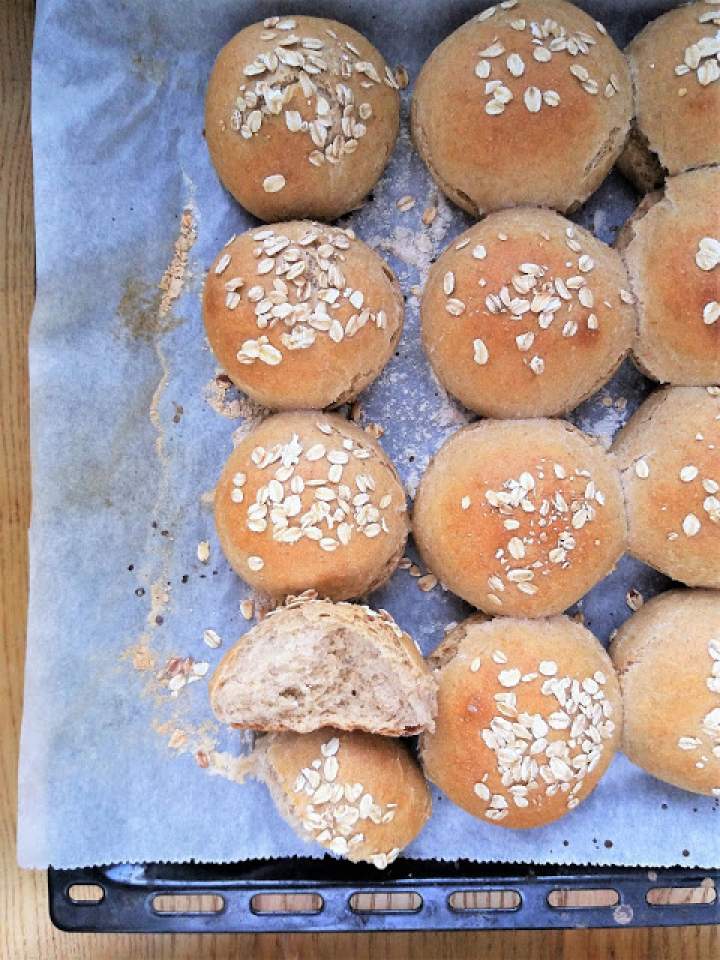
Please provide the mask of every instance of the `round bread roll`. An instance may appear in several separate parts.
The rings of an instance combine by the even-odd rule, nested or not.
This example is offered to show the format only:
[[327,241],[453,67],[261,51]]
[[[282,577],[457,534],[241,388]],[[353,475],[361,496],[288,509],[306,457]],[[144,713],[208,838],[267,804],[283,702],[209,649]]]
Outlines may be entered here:
[[562,616],[538,621],[497,618],[489,622],[466,621],[453,630],[436,655],[439,705],[435,731],[421,737],[421,759],[427,776],[456,804],[480,819],[511,829],[538,827],[556,821],[588,797],[607,768],[618,746],[622,723],[622,704],[618,683],[610,659],[596,638],[584,627]]
[[564,212],[575,208],[599,186],[622,148],[632,115],[632,92],[627,62],[602,25],[565,0],[514,0],[487,9],[459,28],[434,50],[418,77],[412,103],[412,133],[416,146],[437,183],[450,199],[475,216],[500,208],[524,204],[552,207]]
[[624,150],[619,160],[620,169],[644,192],[661,185],[665,174],[675,175],[700,166],[720,163],[720,139],[717,133],[717,119],[720,114],[720,64],[716,61],[720,48],[720,8],[710,2],[695,2],[678,6],[654,20],[635,36],[626,49],[635,88],[635,118]]
[[443,385],[468,408],[488,417],[552,416],[571,409],[596,390],[611,376],[631,347],[636,324],[625,269],[618,254],[583,230],[551,211],[524,208],[492,214],[454,241],[431,268],[421,305],[423,343],[432,365]]
[[224,186],[248,210],[263,221],[277,221],[305,216],[331,221],[357,206],[378,181],[395,143],[399,125],[399,99],[396,80],[378,51],[360,33],[334,20],[306,16],[272,17],[241,30],[220,52],[209,79],[205,110],[206,136],[212,162]]
[[391,357],[402,330],[403,304],[401,291],[389,266],[372,250],[356,238],[352,230],[341,230],[305,220],[251,230],[231,240],[219,253],[208,274],[204,292],[204,319],[208,338],[220,364],[238,386],[258,402],[273,409],[321,408],[349,401],[373,381]]
[[611,458],[593,440],[563,420],[524,420],[520,421],[483,421],[458,430],[440,449],[421,480],[413,515],[413,534],[424,562],[446,587],[475,606],[495,615],[539,617],[561,612],[577,600],[609,572],[624,551],[626,524],[619,476]]
[[623,229],[617,243],[627,266],[633,291],[637,296],[639,324],[634,354],[638,366],[649,376],[659,381],[691,386],[720,382],[720,214],[717,207],[720,194],[720,166],[685,174],[667,179],[664,194],[650,193]]
[[215,496],[215,520],[220,543],[232,567],[249,584],[278,599],[310,588],[335,601],[363,595],[387,581],[403,553],[409,527],[404,491],[394,467],[378,443],[357,426],[338,416],[302,411],[271,416],[242,440],[228,459],[217,486]]
[[436,685],[416,644],[387,613],[356,604],[331,602],[315,598],[310,592],[275,610],[248,631],[222,659],[209,684],[210,701],[217,720],[237,727],[277,731],[309,732],[327,726],[393,736],[409,736],[433,727],[436,708]]
[[629,530],[628,547],[633,555],[667,575],[690,586],[720,588],[720,388],[675,387],[657,391],[638,410],[618,435],[613,446],[621,472],[627,508]]
[[431,814],[431,799],[428,786],[419,767],[402,741],[359,732],[351,733],[325,728],[308,734],[284,733],[266,735],[260,742],[261,759],[259,775],[266,781],[279,811],[303,839],[313,841],[353,862],[365,861],[382,870],[395,860],[402,849],[418,835]]
[[630,760],[657,778],[689,791],[720,797],[720,593],[702,590],[692,591],[676,590],[661,595],[648,602],[620,628],[609,652],[619,674],[625,712],[623,748]]

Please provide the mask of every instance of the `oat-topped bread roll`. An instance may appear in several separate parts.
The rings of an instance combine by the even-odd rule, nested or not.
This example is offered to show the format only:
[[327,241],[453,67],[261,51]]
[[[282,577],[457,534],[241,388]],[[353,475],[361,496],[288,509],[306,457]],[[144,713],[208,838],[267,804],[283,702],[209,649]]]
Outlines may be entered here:
[[217,719],[226,724],[262,730],[308,732],[327,726],[393,736],[406,736],[433,729],[436,706],[436,685],[417,646],[388,613],[353,604],[332,602],[303,596],[272,612],[246,633],[222,659],[210,683],[210,701]]
[[430,361],[443,385],[470,409],[489,417],[551,416],[570,410],[601,386],[609,378],[629,350],[634,335],[635,319],[627,276],[619,255],[586,231],[552,212],[528,207],[492,214],[453,241],[431,269],[421,303],[423,342]]
[[637,341],[634,348],[636,362],[645,373],[657,380],[682,385],[702,385],[720,382],[720,166],[683,174],[666,180],[664,193],[649,194],[621,232],[617,242],[628,269],[632,288],[637,297],[639,324]]
[[427,784],[418,765],[402,741],[360,732],[347,732],[325,728],[308,734],[284,733],[267,735],[258,742],[255,776],[265,781],[280,812],[303,839],[319,843],[328,850],[354,862],[365,861],[382,870],[395,860],[401,851],[419,834],[431,814],[431,798]]
[[648,602],[619,629],[610,651],[621,682],[625,715],[623,749],[629,759],[657,778],[689,791],[720,797],[720,593],[702,590],[676,590],[661,595]]
[[235,571],[253,586],[277,598],[313,589],[335,601],[363,595],[387,581],[402,555],[408,531],[405,494],[394,467],[378,443],[357,426],[338,416],[303,411],[273,415],[245,437],[230,455],[215,491],[215,521],[221,545]]
[[459,28],[434,50],[417,79],[412,104],[412,136],[438,186],[456,203],[476,217],[494,209],[525,204],[552,207],[564,212],[577,207],[601,184],[623,145],[632,114],[632,92],[627,62],[602,25],[565,0],[511,0],[485,10]]
[[644,192],[659,186],[667,174],[675,175],[697,167],[720,163],[720,138],[717,131],[720,112],[720,7],[710,0],[680,5],[652,21],[631,41],[626,50],[635,87],[635,118],[624,150],[619,160],[620,169]]
[[331,221],[360,204],[380,177],[395,143],[399,125],[399,100],[396,80],[380,54],[367,39],[348,26],[329,19],[304,16],[272,17],[243,29],[221,50],[209,79],[205,110],[206,136],[211,159],[223,184],[245,208],[265,222],[309,216]]
[[587,798],[605,772],[617,748],[622,724],[622,702],[612,663],[597,639],[584,627],[564,617],[533,621],[499,618],[485,622],[472,617],[450,633],[433,658],[439,684],[439,706],[435,731],[421,738],[421,759],[427,776],[460,807],[484,821],[515,829],[538,827],[558,819]]
[[241,389],[264,405],[274,409],[321,408],[350,401],[375,379],[392,355],[402,329],[403,301],[399,286],[388,265],[348,229],[338,229],[304,220],[258,228],[230,240],[218,255],[207,276],[204,293],[204,319],[209,341],[221,366]]
[[629,549],[637,558],[675,579],[692,586],[720,588],[720,388],[676,387],[656,391],[638,410],[618,435],[613,446],[621,472],[628,513]]
[[483,421],[461,429],[446,441],[422,477],[413,512],[413,533],[424,562],[449,590],[491,614],[538,617],[561,612],[581,597],[611,570],[625,548],[626,525],[619,476],[611,457],[589,437],[562,420]]

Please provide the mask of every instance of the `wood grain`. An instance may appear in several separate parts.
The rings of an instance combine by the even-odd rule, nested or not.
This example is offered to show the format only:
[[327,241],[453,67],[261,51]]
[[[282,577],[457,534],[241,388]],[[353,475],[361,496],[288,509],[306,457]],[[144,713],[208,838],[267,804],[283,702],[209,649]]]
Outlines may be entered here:
[[592,960],[599,957],[704,960],[720,956],[720,930],[711,927],[642,930],[324,935],[255,935],[183,936],[66,935],[53,929],[48,918],[45,873],[20,871],[15,867],[16,771],[21,705],[27,583],[27,530],[30,508],[28,447],[27,332],[34,294],[34,247],[29,112],[33,6],[30,0],[0,0],[0,321],[0,607],[0,903],[0,959],[7,960],[228,960],[232,958],[318,958],[342,956],[348,960],[404,960],[411,957],[445,960],[483,956],[489,960]]

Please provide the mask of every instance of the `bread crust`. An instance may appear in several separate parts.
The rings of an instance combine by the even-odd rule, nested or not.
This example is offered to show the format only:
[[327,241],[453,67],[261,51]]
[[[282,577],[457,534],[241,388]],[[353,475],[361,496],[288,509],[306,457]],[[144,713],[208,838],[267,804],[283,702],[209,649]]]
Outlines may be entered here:
[[446,389],[472,410],[487,417],[554,416],[572,409],[594,392],[612,375],[629,351],[635,333],[635,315],[626,272],[619,255],[583,229],[551,211],[526,208],[493,213],[454,240],[431,268],[421,302],[423,345],[434,370]]
[[625,710],[623,749],[631,761],[655,777],[689,791],[720,797],[720,593],[704,590],[673,590],[652,599],[621,626],[609,650],[619,675]]
[[[401,289],[391,269],[373,250],[356,238],[352,230],[342,230],[307,221],[294,221],[251,230],[230,240],[219,252],[208,273],[204,289],[203,314],[207,336],[218,361],[237,386],[263,405],[276,410],[323,408],[351,401],[377,377],[393,354],[402,330],[404,309]],[[297,272],[298,264],[305,264],[301,274],[288,281],[288,271]],[[258,350],[264,339],[269,355]]]
[[[312,589],[335,601],[363,595],[377,588],[391,576],[403,553],[409,527],[404,490],[394,467],[378,443],[356,425],[336,415],[304,410],[271,416],[238,443],[224,467],[215,492],[215,522],[222,549],[235,571],[254,587],[278,599]],[[284,522],[274,506],[273,495],[288,513],[288,527],[303,529],[292,534],[282,534]],[[344,520],[333,519],[341,499],[346,503]],[[253,506],[259,497],[267,502],[268,510]]]
[[525,829],[544,825],[562,817],[588,796],[606,770],[618,745],[622,724],[622,706],[619,688],[609,657],[589,630],[563,616],[538,620],[520,620],[505,618],[459,624],[459,638],[447,637],[455,652],[438,670],[438,713],[435,732],[421,738],[421,759],[427,776],[455,803],[481,820],[514,829]]
[[[650,194],[624,227],[618,241],[638,306],[638,335],[633,351],[635,361],[642,371],[657,381],[687,386],[698,386],[720,382],[720,317],[711,323],[706,322],[707,304],[720,302],[720,260],[714,268],[702,258],[700,244],[704,237],[720,238],[720,217],[715,200],[720,194],[720,166],[668,178],[664,192]],[[698,255],[705,268],[698,265]]]
[[[634,84],[636,136],[628,141],[628,149],[619,161],[622,171],[643,191],[659,186],[664,175],[675,175],[703,166],[720,163],[720,140],[717,134],[717,124],[711,121],[720,115],[720,84],[717,80],[704,84],[698,81],[697,67],[679,75],[675,68],[686,66],[687,51],[704,38],[706,42],[715,38],[720,20],[717,9],[703,2],[694,2],[681,5],[659,16],[635,36],[626,49]],[[699,21],[700,17],[708,18],[715,14],[716,20]],[[713,58],[701,57],[698,64]]]
[[[332,221],[360,204],[380,177],[393,149],[399,128],[399,99],[396,83],[383,58],[364,36],[342,23],[324,18],[294,16],[268,28],[269,21],[252,24],[235,35],[220,51],[209,79],[205,105],[205,132],[211,159],[224,186],[250,213],[267,222],[306,217]],[[279,99],[277,112],[273,112],[256,83],[270,84]],[[275,190],[280,181],[265,182],[269,177],[282,177],[283,185]],[[341,103],[337,93],[338,83],[344,90]],[[293,62],[277,62],[278,51],[285,58]],[[280,26],[292,22],[291,30]]]
[[487,613],[511,616],[545,616],[561,612],[582,596],[611,570],[625,549],[626,525],[620,480],[612,457],[590,438],[565,421],[539,420],[484,421],[465,427],[450,437],[432,460],[421,481],[413,511],[413,533],[424,562],[448,588]]
[[[402,741],[359,732],[350,733],[327,728],[306,734],[285,733],[267,735],[258,743],[264,757],[263,775],[280,812],[303,839],[318,842],[327,849],[354,862],[365,861],[384,870],[418,834],[432,813],[430,791],[419,767]],[[316,790],[320,787],[325,791],[337,785],[343,786],[338,800],[318,802]],[[312,762],[320,760],[317,771]]]
[[[510,9],[493,8],[468,21],[436,47],[422,69],[415,86],[411,116],[413,141],[441,190],[455,202],[477,218],[492,210],[519,205],[549,206],[566,213],[582,203],[602,182],[623,146],[632,113],[632,94],[628,66],[620,50],[590,16],[563,0],[521,0]],[[486,84],[500,81],[513,97],[488,113],[485,106],[496,98]],[[538,47],[530,31],[532,23],[545,38],[550,56],[540,63],[533,53]],[[539,101],[526,107],[525,95],[528,88],[538,91]],[[539,95],[547,91],[560,97],[553,107]],[[512,52],[522,59],[512,63],[513,74],[505,61]],[[545,32],[545,21],[555,22],[555,36]],[[562,35],[576,53],[562,49]],[[580,68],[579,76],[569,73],[569,67]]]
[[[345,730],[357,729],[388,736],[408,736],[433,728],[436,705],[436,684],[415,642],[395,622],[389,614],[355,604],[331,602],[319,599],[306,599],[275,610],[252,628],[226,653],[214,673],[209,686],[210,703],[218,721],[241,728],[305,733],[326,725]],[[364,675],[354,662],[360,653],[373,678]],[[365,705],[366,723],[356,722],[356,706]],[[327,706],[328,684],[333,684],[334,706]],[[312,687],[301,691],[309,673],[312,677]],[[340,680],[336,680],[332,672],[336,665]]]
[[616,437],[613,448],[621,473],[629,524],[628,547],[633,555],[669,576],[690,586],[720,588],[720,420],[720,394],[713,388],[689,387],[671,387],[656,391],[638,410]]

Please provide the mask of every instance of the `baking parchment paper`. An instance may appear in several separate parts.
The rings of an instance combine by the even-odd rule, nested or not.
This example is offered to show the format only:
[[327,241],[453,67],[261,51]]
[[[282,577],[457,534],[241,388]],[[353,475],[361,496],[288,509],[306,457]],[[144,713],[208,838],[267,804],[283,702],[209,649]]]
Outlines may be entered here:
[[[108,4],[85,0],[42,0],[37,9],[32,105],[37,233],[37,299],[30,336],[33,494],[29,624],[20,774],[19,861],[25,867],[64,867],[121,861],[225,861],[286,855],[320,856],[321,849],[300,842],[273,809],[262,785],[233,783],[236,759],[247,747],[239,733],[218,730],[207,703],[207,678],[223,652],[249,625],[239,610],[249,591],[230,570],[215,541],[209,496],[237,430],[244,431],[264,413],[235,392],[218,370],[203,335],[199,300],[203,273],[224,241],[254,222],[224,193],[211,167],[202,134],[204,88],[215,54],[239,28],[269,14],[303,12],[340,18],[368,35],[391,64],[405,64],[412,80],[434,45],[480,8],[466,0],[450,3],[319,0],[286,4],[221,0],[131,0]],[[720,866],[719,804],[662,785],[618,757],[592,797],[555,826],[516,833],[475,821],[437,793],[431,822],[406,853],[411,857],[571,863]],[[388,170],[365,207],[344,220],[393,264],[407,296],[407,322],[397,355],[354,412],[361,422],[381,424],[384,442],[412,494],[431,453],[468,418],[433,380],[419,344],[417,295],[432,258],[471,221],[440,198],[408,139],[408,90],[403,92],[403,131]],[[444,626],[469,610],[439,587],[424,595],[407,571],[400,571],[370,602],[388,608],[427,652],[440,641]],[[668,583],[629,558],[580,605],[588,626],[604,640],[629,613],[625,594],[632,587],[648,598]],[[651,387],[628,363],[610,383],[571,417],[578,425],[608,440]],[[614,173],[576,218],[607,242],[637,203],[633,191]],[[662,6],[618,1],[581,4],[604,20],[621,46]],[[185,657],[198,680],[172,694],[166,679]],[[224,645],[211,650],[202,640],[205,629],[216,630]],[[413,209],[401,214],[395,202],[406,194],[417,199]],[[437,217],[429,229],[420,222],[424,209],[437,205]],[[198,558],[198,544],[209,543],[207,562]]]

